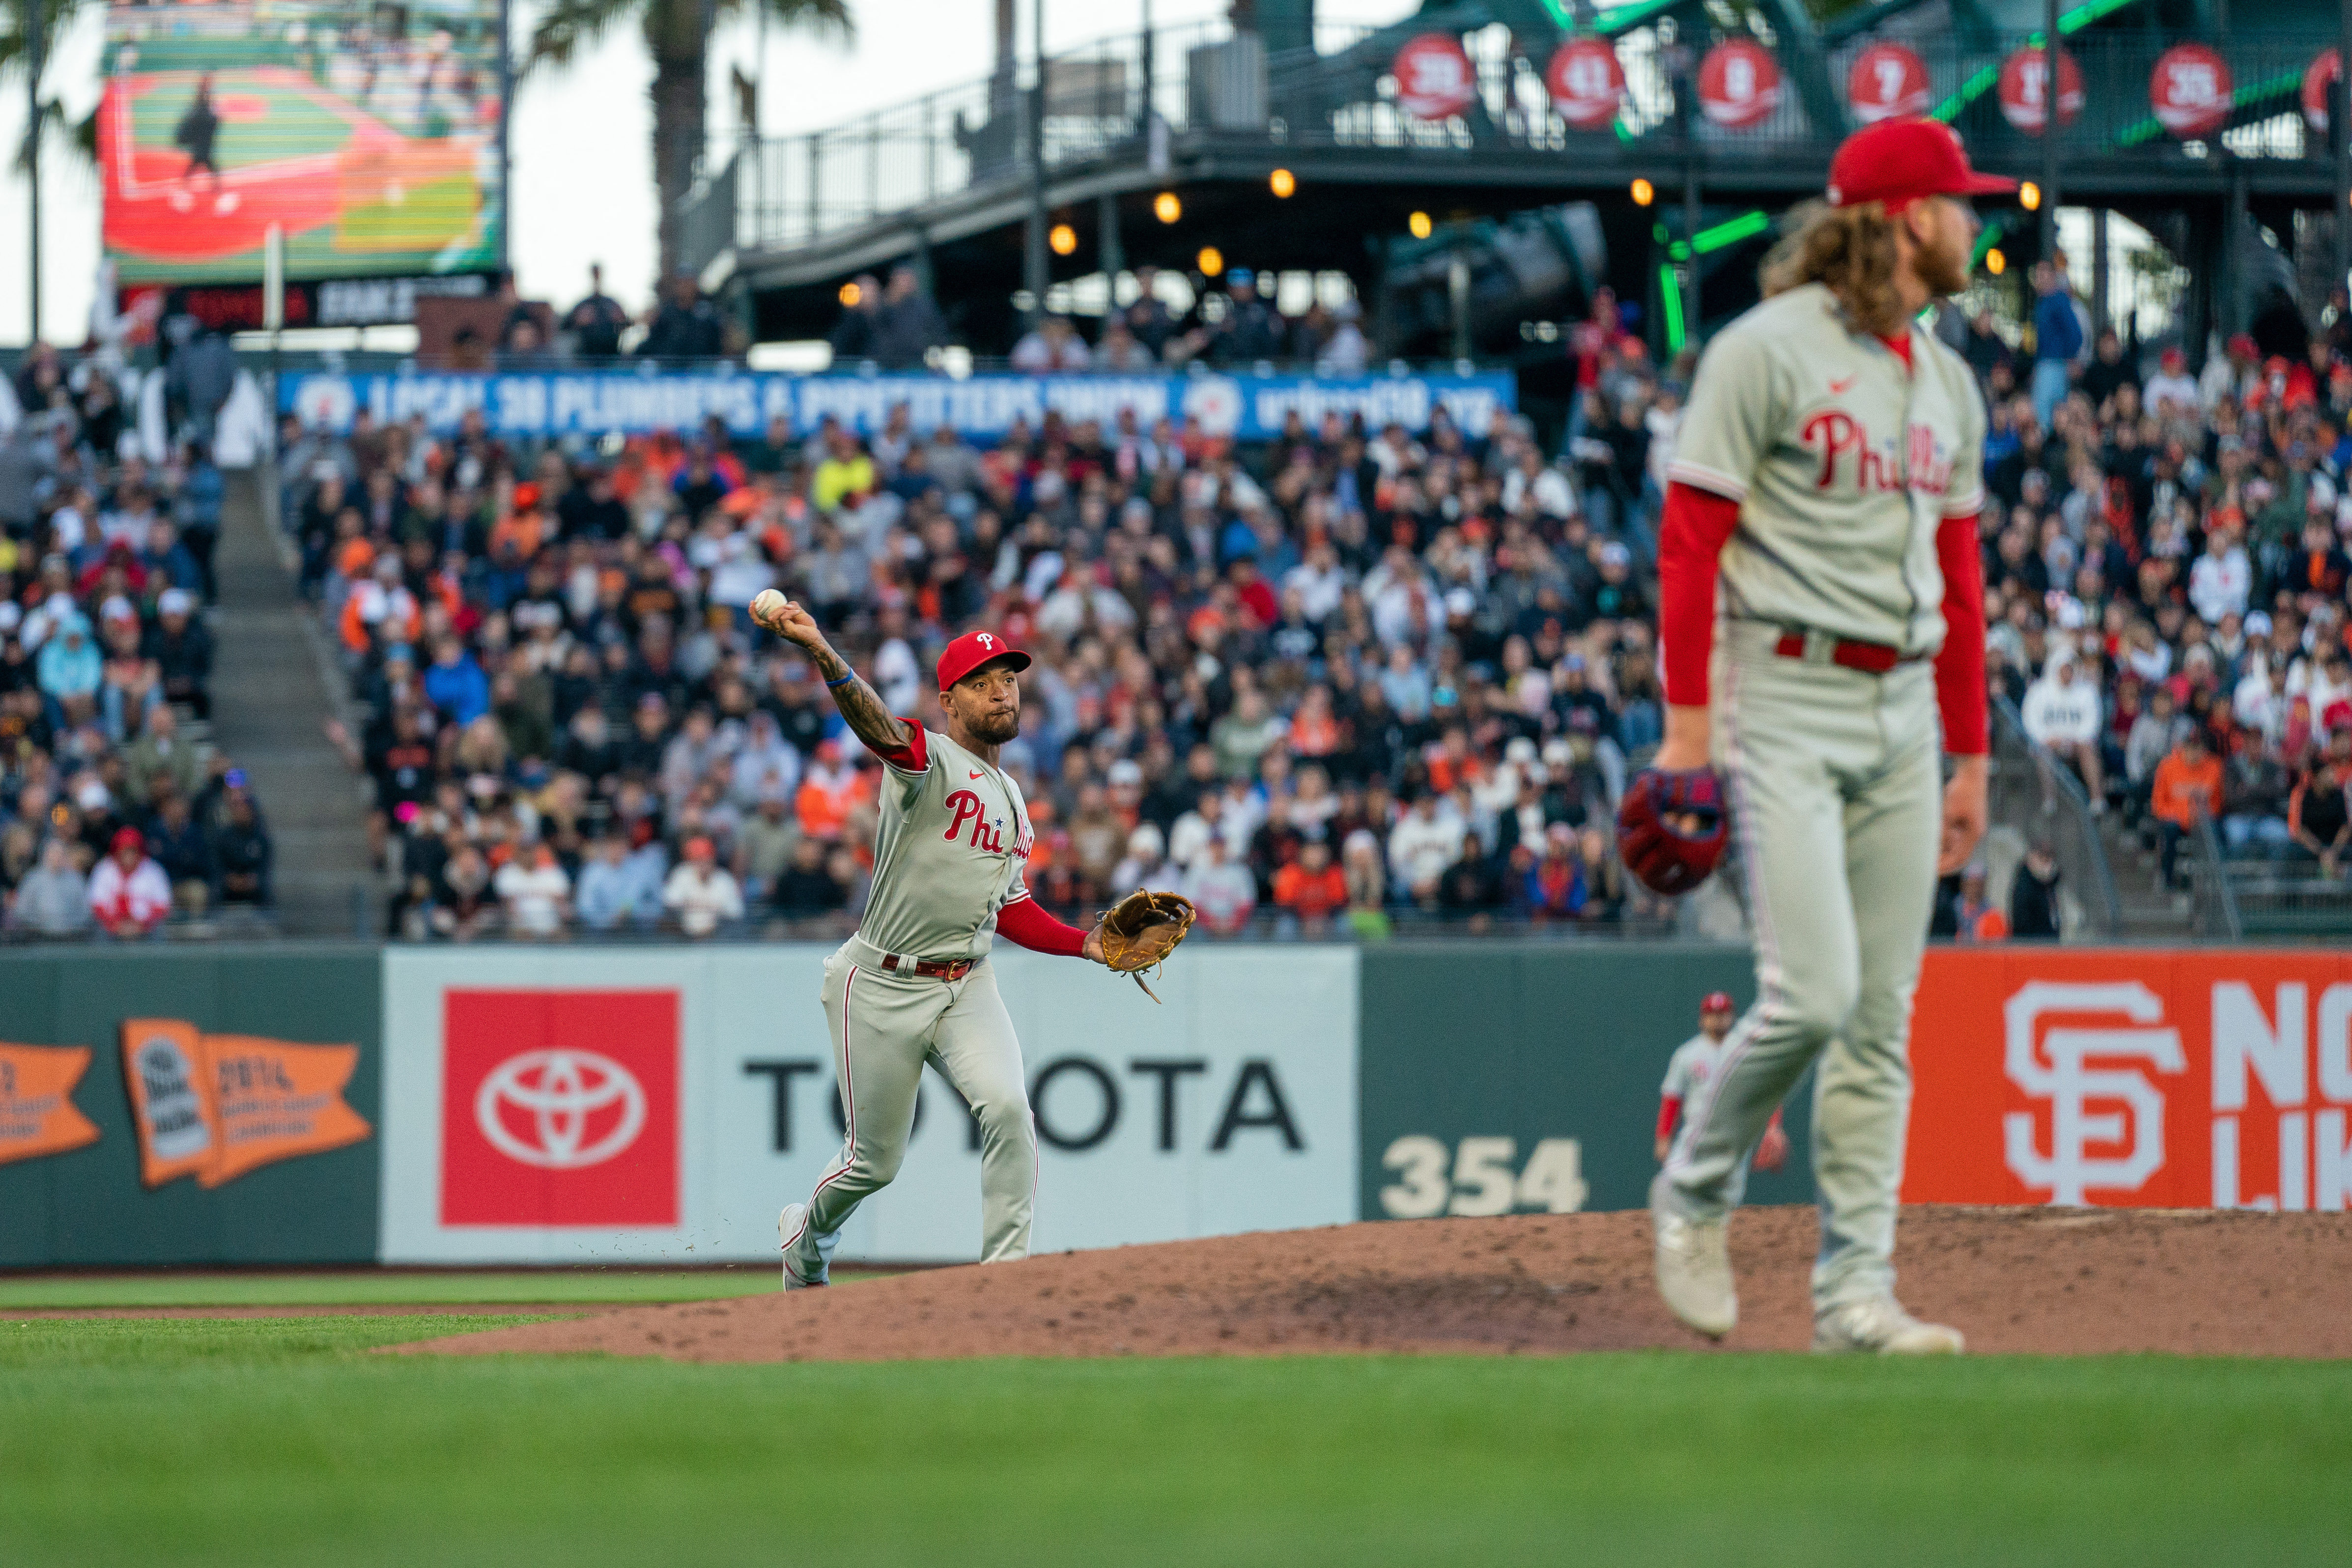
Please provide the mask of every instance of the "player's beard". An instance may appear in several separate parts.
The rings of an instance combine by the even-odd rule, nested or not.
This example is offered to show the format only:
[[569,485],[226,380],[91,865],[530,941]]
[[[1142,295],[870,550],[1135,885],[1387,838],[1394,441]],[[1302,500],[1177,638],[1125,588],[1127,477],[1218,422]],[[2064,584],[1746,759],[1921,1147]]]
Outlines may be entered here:
[[1015,708],[1005,711],[982,715],[970,725],[973,737],[982,742],[992,745],[1003,745],[1019,735],[1021,720],[1019,709]]
[[1916,248],[1913,266],[1919,279],[1933,296],[1948,296],[1963,292],[1968,288],[1972,246],[1966,229],[1958,225],[1942,225],[1935,244]]

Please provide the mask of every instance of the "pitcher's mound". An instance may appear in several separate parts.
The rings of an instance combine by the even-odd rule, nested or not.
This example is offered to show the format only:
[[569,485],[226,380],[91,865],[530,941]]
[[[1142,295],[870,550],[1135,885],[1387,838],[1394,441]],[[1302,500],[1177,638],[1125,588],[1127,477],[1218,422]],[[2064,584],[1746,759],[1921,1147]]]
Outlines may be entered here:
[[[1671,1320],[1652,1289],[1648,1215],[1633,1212],[1369,1224],[1047,1256],[1009,1265],[945,1268],[790,1295],[656,1306],[428,1342],[405,1349],[459,1353],[599,1352],[697,1361],[886,1360],[1013,1355],[1099,1356],[1375,1352],[1530,1353],[1707,1345]],[[2156,1352],[2352,1357],[2352,1215],[1915,1207],[1903,1214],[1898,1257],[1903,1300],[1918,1315],[1960,1327],[1975,1352]],[[1817,1239],[1814,1210],[1794,1206],[1742,1210],[1730,1229],[1743,1312],[1727,1349],[1801,1351],[1810,1344],[1809,1273]]]

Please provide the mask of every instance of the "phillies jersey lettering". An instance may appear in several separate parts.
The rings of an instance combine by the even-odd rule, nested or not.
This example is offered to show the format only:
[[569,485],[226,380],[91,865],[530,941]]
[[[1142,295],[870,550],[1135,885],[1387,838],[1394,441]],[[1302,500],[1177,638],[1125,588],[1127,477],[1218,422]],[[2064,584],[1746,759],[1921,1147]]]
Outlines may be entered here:
[[1880,644],[1919,657],[1937,651],[1945,633],[1936,533],[1943,518],[1970,516],[1983,506],[1982,452],[1987,419],[1968,364],[1927,331],[1909,329],[1910,366],[1885,342],[1848,327],[1830,289],[1810,283],[1764,301],[1719,333],[1701,361],[1668,477],[1740,502],[1740,521],[1721,558],[1722,605],[1729,616]]
[[[1906,452],[1899,461],[1889,444],[1883,449],[1873,440],[1870,431],[1860,419],[1841,410],[1828,410],[1811,416],[1801,429],[1801,441],[1809,449],[1819,449],[1822,462],[1814,483],[1818,490],[1830,490],[1843,478],[1857,489],[1882,491],[1923,490],[1940,501],[1949,487],[1953,467],[1950,456],[1940,448],[1933,427],[1920,423],[1908,426]],[[1851,473],[1843,465],[1851,458]]]
[[863,939],[885,951],[927,960],[954,960],[983,956],[992,946],[996,913],[1004,904],[1028,896],[1021,873],[1034,841],[1024,796],[1011,778],[937,731],[919,731],[920,744],[908,749],[920,768],[886,760],[886,781],[879,798],[875,863],[868,901],[859,930]]

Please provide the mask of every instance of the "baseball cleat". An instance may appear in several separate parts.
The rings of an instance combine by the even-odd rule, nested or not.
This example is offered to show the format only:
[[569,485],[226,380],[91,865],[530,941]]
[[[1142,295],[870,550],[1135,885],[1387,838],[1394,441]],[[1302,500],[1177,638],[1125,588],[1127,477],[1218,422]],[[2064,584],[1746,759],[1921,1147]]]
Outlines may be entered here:
[[807,1214],[807,1204],[795,1203],[788,1205],[780,1212],[778,1226],[780,1247],[784,1253],[782,1268],[782,1289],[787,1291],[824,1287],[827,1281],[801,1279],[791,1268],[789,1247],[804,1226]]
[[1721,1339],[1736,1326],[1738,1311],[1737,1295],[1727,1253],[1727,1223],[1694,1220],[1670,1212],[1653,1196],[1652,1210],[1655,1238],[1655,1277],[1660,1295],[1675,1317],[1686,1326],[1711,1338]]
[[1958,1354],[1964,1350],[1964,1339],[1958,1331],[1944,1325],[1924,1322],[1913,1317],[1888,1294],[1822,1308],[1816,1313],[1812,1350],[1824,1353],[1861,1352],[1896,1355]]

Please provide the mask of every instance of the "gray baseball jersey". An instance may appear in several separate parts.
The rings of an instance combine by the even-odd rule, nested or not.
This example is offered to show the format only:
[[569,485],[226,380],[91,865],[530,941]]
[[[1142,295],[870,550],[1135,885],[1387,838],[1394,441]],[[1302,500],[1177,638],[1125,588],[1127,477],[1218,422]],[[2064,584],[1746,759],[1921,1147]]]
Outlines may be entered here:
[[1687,1103],[1711,1079],[1720,1061],[1724,1046],[1701,1031],[1674,1051],[1661,1089],[1661,1097]]
[[992,943],[997,910],[1028,895],[1021,872],[1034,838],[1022,792],[1008,775],[940,733],[915,726],[916,741],[896,758],[885,758],[887,773],[878,809],[876,857],[868,904],[859,935],[880,951],[928,960],[955,960],[985,956]]
[[1983,507],[1982,453],[1988,417],[1967,363],[1926,330],[1909,329],[1910,367],[1886,343],[1847,326],[1832,292],[1811,283],[1769,299],[1725,329],[1706,351],[1679,432],[1669,478],[1741,502],[1740,523],[1720,558],[1723,601],[1728,616],[1893,647],[1911,655],[1934,654],[1944,640],[1943,588],[1935,540],[1942,518],[1972,516]]

